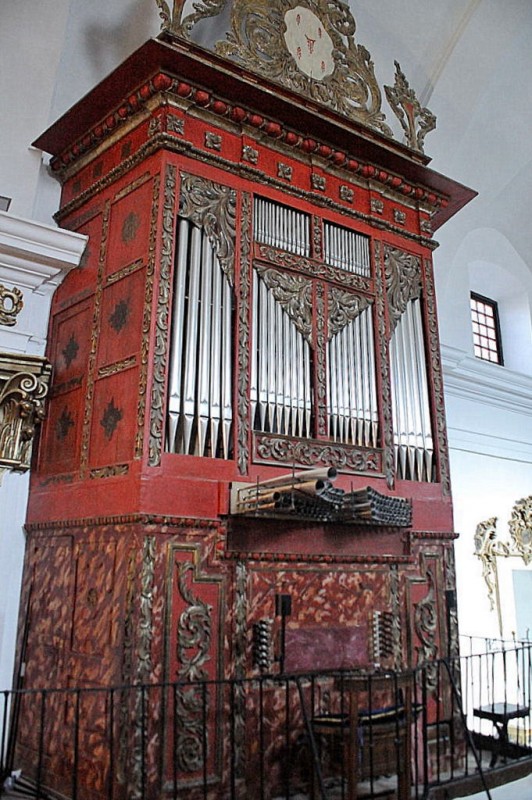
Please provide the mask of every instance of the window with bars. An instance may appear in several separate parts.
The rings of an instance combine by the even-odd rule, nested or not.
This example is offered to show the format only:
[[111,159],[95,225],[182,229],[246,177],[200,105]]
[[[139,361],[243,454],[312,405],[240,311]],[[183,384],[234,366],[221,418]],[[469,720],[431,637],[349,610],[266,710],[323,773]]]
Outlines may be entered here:
[[497,303],[490,299],[471,292],[470,300],[474,350],[475,356],[483,360],[502,365],[503,361],[503,356],[499,323]]

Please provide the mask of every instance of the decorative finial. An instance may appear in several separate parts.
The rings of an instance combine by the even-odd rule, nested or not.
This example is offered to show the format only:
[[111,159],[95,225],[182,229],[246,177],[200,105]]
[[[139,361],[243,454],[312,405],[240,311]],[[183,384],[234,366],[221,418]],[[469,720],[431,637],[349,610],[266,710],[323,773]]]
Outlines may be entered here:
[[423,154],[423,144],[426,134],[436,127],[436,116],[426,108],[422,107],[400,67],[399,63],[395,61],[396,72],[394,87],[384,86],[387,99],[393,111],[399,120],[404,131],[407,145]]

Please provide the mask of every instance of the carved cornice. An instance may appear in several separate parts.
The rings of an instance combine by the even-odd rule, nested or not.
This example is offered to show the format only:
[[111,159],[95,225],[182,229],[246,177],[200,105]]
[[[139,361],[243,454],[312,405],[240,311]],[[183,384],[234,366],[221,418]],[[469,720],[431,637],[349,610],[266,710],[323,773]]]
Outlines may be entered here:
[[0,474],[4,470],[26,471],[30,466],[31,448],[36,426],[44,417],[44,400],[47,394],[51,371],[51,366],[44,358],[11,354],[0,353]]

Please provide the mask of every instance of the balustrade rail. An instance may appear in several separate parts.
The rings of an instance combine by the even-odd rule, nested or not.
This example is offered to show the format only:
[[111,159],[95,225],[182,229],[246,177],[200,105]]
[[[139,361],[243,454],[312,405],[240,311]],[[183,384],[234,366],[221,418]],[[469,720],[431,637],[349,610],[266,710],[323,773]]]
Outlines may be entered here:
[[2,780],[34,797],[45,799],[64,797],[74,800],[181,800],[315,798],[331,800],[370,797],[424,798],[437,786],[488,770],[504,759],[532,758],[530,708],[532,645],[526,643],[429,663],[405,672],[379,671],[369,674],[353,670],[304,674],[264,675],[254,678],[105,688],[29,689],[0,692],[0,749]]

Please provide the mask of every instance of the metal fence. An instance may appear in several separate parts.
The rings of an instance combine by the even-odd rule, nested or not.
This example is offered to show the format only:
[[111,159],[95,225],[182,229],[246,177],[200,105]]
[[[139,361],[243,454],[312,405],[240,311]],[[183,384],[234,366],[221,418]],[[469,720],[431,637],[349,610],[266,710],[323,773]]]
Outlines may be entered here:
[[364,791],[366,797],[425,798],[433,787],[496,767],[502,760],[532,758],[530,708],[532,645],[522,644],[469,653],[459,658],[436,661],[406,672],[361,673],[354,670],[305,674],[265,675],[248,679],[103,688],[31,689],[0,692],[0,748],[2,779],[38,798],[66,797],[75,800],[184,800],[304,798],[340,800]]

